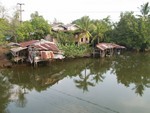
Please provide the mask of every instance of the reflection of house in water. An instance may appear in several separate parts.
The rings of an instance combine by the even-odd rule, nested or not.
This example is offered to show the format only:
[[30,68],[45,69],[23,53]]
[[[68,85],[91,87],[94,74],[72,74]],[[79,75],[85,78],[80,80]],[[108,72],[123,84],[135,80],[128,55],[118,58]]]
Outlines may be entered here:
[[47,41],[43,39],[39,40],[41,41],[37,40],[34,40],[21,43],[20,42],[20,46],[18,47],[13,48],[10,50],[14,58],[13,59],[14,62],[23,61],[27,61],[31,63],[36,64],[39,62],[44,61],[48,61],[52,59],[62,59],[64,58],[63,54],[58,48],[54,42]]
[[96,53],[100,54],[101,57],[110,56],[112,56],[114,53],[119,54],[120,54],[121,50],[126,49],[124,48],[126,47],[122,46],[112,43],[98,43],[96,46],[96,48],[93,53],[95,56]]
[[63,76],[63,74],[65,70],[62,70],[62,71],[46,76],[41,76],[35,75],[35,79],[36,83],[40,84],[40,86],[52,86],[53,85],[64,78],[66,76]]

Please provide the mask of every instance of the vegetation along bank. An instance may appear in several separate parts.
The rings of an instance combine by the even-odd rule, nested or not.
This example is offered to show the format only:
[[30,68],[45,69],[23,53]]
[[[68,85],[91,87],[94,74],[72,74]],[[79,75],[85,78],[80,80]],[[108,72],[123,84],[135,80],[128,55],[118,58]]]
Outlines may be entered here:
[[47,20],[43,19],[45,18],[37,12],[31,14],[31,19],[29,20],[20,22],[18,16],[19,18],[19,14],[16,10],[11,18],[4,12],[6,11],[5,7],[0,5],[0,42],[1,46],[7,45],[8,43],[12,42],[19,43],[32,40],[39,40],[44,39],[55,43],[62,52],[63,50],[65,57],[66,57],[70,58],[87,56],[92,53],[94,48],[95,48],[98,43],[115,43],[123,46],[127,48],[127,50],[145,51],[149,51],[150,49],[150,7],[148,2],[140,6],[139,10],[141,13],[141,15],[134,15],[134,12],[130,11],[131,12],[122,12],[120,15],[120,19],[119,21],[114,23],[110,20],[109,16],[105,18],[97,20],[91,19],[90,20],[89,16],[84,16],[76,20],[69,24],[63,24],[62,22],[54,21],[53,23],[49,24]]

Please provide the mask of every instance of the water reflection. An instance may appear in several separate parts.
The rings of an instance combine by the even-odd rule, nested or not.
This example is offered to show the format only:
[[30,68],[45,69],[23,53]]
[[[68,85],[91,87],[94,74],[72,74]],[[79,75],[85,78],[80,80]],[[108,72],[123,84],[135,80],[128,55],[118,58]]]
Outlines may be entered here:
[[109,58],[101,59],[77,59],[69,60],[61,62],[53,62],[49,65],[43,67],[43,66],[36,68],[30,67],[32,66],[26,67],[22,67],[20,66],[9,69],[5,69],[1,70],[0,81],[0,112],[4,113],[8,112],[10,112],[5,109],[10,101],[10,100],[15,102],[17,106],[22,108],[25,107],[28,101],[26,98],[26,93],[27,95],[29,91],[35,90],[38,92],[42,92],[56,84],[57,84],[66,77],[73,78],[75,86],[80,89],[84,92],[88,92],[89,91],[89,87],[94,87],[99,84],[99,83],[104,81],[105,77],[105,73],[106,73],[111,70],[111,74],[112,72],[116,76],[117,82],[122,84],[127,87],[129,87],[133,84],[132,90],[134,90],[136,94],[142,96],[144,93],[145,88],[150,88],[150,55],[148,54],[136,54],[132,55],[127,54],[123,56],[117,56]]
[[98,59],[94,60],[92,62],[88,63],[87,62],[84,64],[82,65],[85,65],[83,71],[82,69],[80,73],[79,71],[79,78],[74,80],[75,83],[77,87],[83,90],[83,92],[88,91],[88,87],[92,86],[92,87],[99,83],[99,82],[103,82],[104,77],[105,78],[103,74],[107,72],[111,67],[111,60],[109,59]]
[[142,96],[144,92],[145,87],[146,88],[149,88],[150,86],[150,58],[149,54],[136,54],[128,55],[128,54],[126,55],[121,58],[119,56],[118,60],[117,58],[113,65],[114,73],[116,73],[117,78],[118,82],[118,83],[122,83],[123,84],[127,87],[128,87],[132,84],[134,84],[133,90],[135,90],[135,94],[136,93]]
[[0,113],[8,113],[8,111],[6,109],[7,105],[9,102],[9,98],[10,94],[9,89],[10,89],[10,85],[7,79],[7,78],[0,74]]
[[91,74],[89,74],[91,73],[87,74],[87,69],[85,68],[83,73],[82,75],[82,71],[79,75],[79,79],[77,81],[77,79],[73,81],[75,82],[77,87],[81,89],[83,89],[83,91],[88,91],[88,87],[91,86],[95,86],[94,83],[93,84],[91,80],[89,80],[89,78]]

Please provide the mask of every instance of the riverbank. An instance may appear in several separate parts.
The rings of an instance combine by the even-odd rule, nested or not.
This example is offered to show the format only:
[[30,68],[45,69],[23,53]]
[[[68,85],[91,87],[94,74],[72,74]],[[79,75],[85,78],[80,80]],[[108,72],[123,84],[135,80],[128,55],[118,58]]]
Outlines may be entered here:
[[7,59],[7,57],[6,56],[9,51],[9,49],[4,47],[0,46],[0,68],[2,68],[11,67],[12,65],[11,61]]

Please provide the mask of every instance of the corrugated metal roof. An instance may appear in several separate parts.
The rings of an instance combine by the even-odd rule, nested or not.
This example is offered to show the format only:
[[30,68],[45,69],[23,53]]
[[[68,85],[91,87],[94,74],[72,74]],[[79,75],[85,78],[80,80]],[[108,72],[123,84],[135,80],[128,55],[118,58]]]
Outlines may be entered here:
[[27,49],[27,47],[18,47],[10,49],[10,52],[15,56],[18,54],[16,53],[25,49]]
[[21,47],[26,47],[31,45],[37,42],[39,42],[39,40],[29,40],[31,41],[27,41],[25,42],[19,43]]
[[115,48],[119,48],[124,49],[126,47],[122,46],[112,43],[100,43],[96,45],[96,47],[102,50],[111,49]]
[[41,50],[52,51],[59,52],[60,51],[55,43],[49,41],[43,40],[40,41],[33,44],[32,43],[32,47],[37,48],[35,49]]
[[18,47],[10,49],[11,50],[9,51],[18,52],[22,50],[27,49],[27,47]]
[[37,49],[37,50],[41,50],[52,51],[59,52],[59,50],[57,46],[54,42],[47,41],[43,39],[39,40],[41,41],[37,40],[33,40],[20,43],[19,43],[21,47],[26,47],[31,46]]

